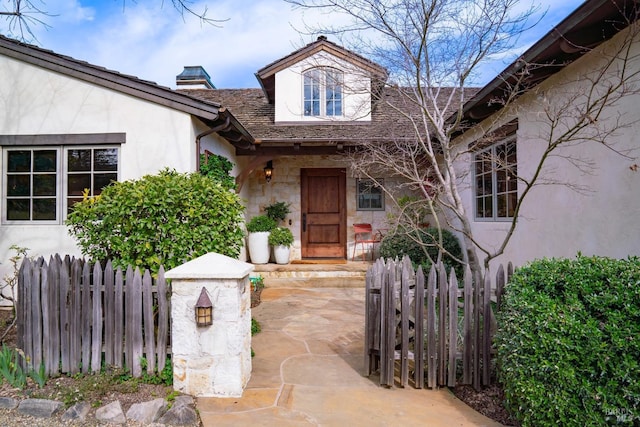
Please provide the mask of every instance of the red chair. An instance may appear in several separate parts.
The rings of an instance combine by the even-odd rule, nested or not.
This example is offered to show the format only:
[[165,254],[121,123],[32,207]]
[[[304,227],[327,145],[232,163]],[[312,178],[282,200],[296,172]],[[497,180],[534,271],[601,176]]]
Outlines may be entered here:
[[355,260],[357,246],[360,245],[362,249],[362,259],[365,260],[365,249],[370,245],[371,247],[372,261],[374,257],[375,244],[381,242],[378,234],[374,235],[371,224],[363,223],[353,224],[354,230],[354,247],[352,259]]

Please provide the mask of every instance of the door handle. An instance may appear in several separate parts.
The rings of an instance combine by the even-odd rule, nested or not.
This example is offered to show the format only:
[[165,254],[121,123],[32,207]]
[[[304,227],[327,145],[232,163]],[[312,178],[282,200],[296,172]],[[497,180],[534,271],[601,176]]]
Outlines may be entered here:
[[307,219],[307,215],[308,214],[304,213],[302,215],[302,231],[305,232],[306,232]]

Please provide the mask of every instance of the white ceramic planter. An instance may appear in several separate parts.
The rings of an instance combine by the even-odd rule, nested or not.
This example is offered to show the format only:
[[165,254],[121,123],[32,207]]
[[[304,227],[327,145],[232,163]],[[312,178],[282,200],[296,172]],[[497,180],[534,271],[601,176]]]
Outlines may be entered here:
[[248,247],[250,259],[253,264],[265,264],[269,262],[270,252],[270,247],[268,241],[269,236],[271,232],[255,232],[249,233],[248,240]]
[[275,260],[277,264],[287,264],[289,263],[290,253],[290,249],[288,246],[280,245],[276,245],[278,246],[274,246],[274,254]]

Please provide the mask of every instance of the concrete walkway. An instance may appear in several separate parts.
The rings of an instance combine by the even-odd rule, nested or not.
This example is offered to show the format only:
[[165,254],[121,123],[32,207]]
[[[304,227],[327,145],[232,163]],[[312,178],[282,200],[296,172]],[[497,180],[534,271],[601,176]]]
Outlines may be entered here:
[[501,425],[477,413],[453,396],[449,389],[431,390],[418,390],[411,388],[383,388],[378,385],[378,377],[363,378],[364,288],[333,288],[307,289],[266,288],[262,294],[262,303],[251,313],[261,324],[263,331],[253,337],[252,346],[254,352],[252,376],[242,398],[198,398],[197,405],[204,426],[432,426],[499,426]]

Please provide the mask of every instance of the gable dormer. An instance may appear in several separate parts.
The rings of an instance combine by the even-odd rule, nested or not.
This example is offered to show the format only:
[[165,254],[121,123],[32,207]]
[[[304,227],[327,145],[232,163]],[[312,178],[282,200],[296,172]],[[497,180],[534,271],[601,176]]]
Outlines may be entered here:
[[371,121],[372,97],[388,77],[385,69],[361,56],[328,41],[325,36],[320,36],[316,41],[269,65],[258,71],[256,75],[269,102],[274,105],[276,123],[298,122],[303,123],[358,121]]

